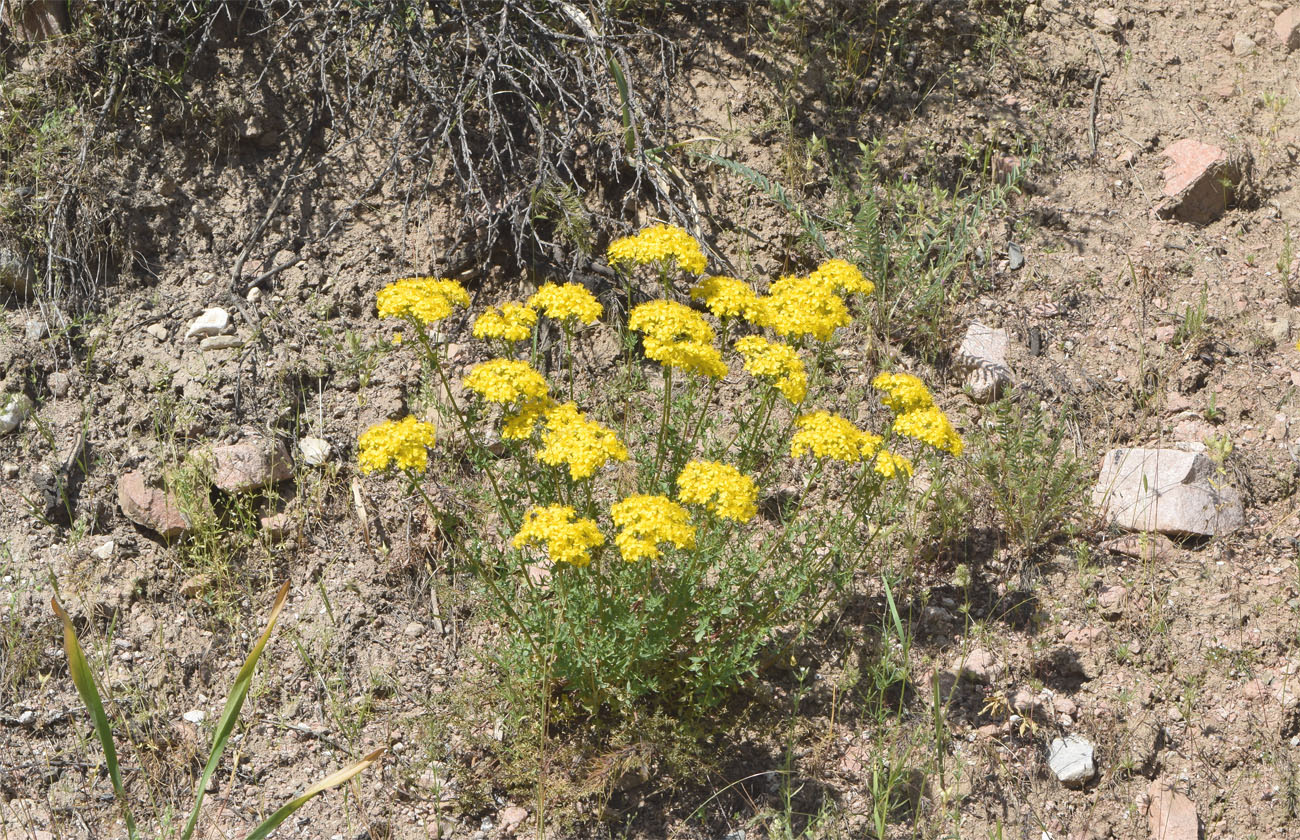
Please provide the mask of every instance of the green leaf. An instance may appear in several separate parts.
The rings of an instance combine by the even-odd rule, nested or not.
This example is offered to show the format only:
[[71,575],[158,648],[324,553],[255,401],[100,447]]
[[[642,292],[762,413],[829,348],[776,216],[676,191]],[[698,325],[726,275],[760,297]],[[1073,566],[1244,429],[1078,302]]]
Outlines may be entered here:
[[110,724],[105,713],[93,674],[83,653],[70,618],[56,598],[52,598],[50,604],[63,625],[64,647],[71,677],[82,700],[86,705],[105,755],[105,760],[115,793],[123,812],[129,836],[133,840],[138,836],[135,823],[129,807],[121,777]]
[[282,807],[247,836],[246,840],[261,840],[269,835],[286,819],[314,797],[325,791],[342,784],[366,769],[382,755],[385,749],[381,748],[368,755],[359,762],[322,779]]
[[635,151],[635,127],[632,120],[630,92],[626,78],[621,66],[611,51],[608,55],[608,63],[620,95],[622,110],[622,120],[624,128],[624,141],[626,153],[631,157]]
[[267,625],[236,677],[215,734],[209,758],[197,787],[194,805],[180,840],[189,840],[195,829],[205,793],[230,737],[250,687],[257,662],[263,651],[286,600],[290,583],[286,581],[282,586],[273,605]]

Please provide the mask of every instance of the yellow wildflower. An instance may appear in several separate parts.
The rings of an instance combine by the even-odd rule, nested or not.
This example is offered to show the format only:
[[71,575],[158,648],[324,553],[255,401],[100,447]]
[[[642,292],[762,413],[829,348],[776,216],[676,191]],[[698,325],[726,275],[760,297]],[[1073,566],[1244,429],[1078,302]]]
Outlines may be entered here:
[[536,453],[537,459],[551,466],[567,464],[572,480],[587,479],[609,460],[627,460],[628,451],[613,432],[599,423],[588,419],[570,402],[554,408],[546,414],[546,429],[542,438],[542,449]]
[[661,263],[667,265],[674,264],[682,270],[697,275],[704,273],[707,263],[698,241],[683,229],[673,225],[660,224],[645,229],[636,235],[615,240],[607,249],[607,258],[612,265],[623,263],[646,265]]
[[784,277],[772,284],[768,295],[761,299],[763,304],[757,325],[769,327],[783,337],[794,338],[810,335],[819,341],[828,341],[835,329],[850,324],[851,317],[843,300],[825,285],[806,277]]
[[545,378],[525,361],[498,358],[476,365],[464,380],[465,387],[477,393],[485,400],[492,403],[509,404],[522,400],[537,400],[547,396],[549,389]]
[[630,311],[628,323],[628,329],[657,339],[661,342],[692,341],[700,343],[711,343],[715,337],[714,331],[699,313],[685,305],[674,301],[659,299],[640,304]]
[[504,416],[501,437],[507,440],[526,440],[532,437],[535,431],[537,422],[545,417],[558,404],[551,398],[547,396],[541,398],[525,400],[521,406],[514,412]]
[[567,283],[560,285],[553,283],[546,283],[528,299],[528,306],[536,310],[540,310],[550,318],[561,321],[575,319],[585,324],[591,324],[598,320],[603,313],[603,307],[585,287],[576,283]]
[[849,420],[825,411],[819,411],[797,418],[796,425],[798,430],[792,438],[791,456],[796,458],[810,451],[817,458],[828,458],[844,461],[856,461],[873,456],[879,448],[882,437],[860,430]]
[[757,487],[753,479],[742,473],[736,467],[716,462],[692,461],[687,463],[677,478],[678,498],[685,503],[702,505],[709,511],[719,517],[746,523],[757,514]]
[[893,432],[898,435],[914,438],[939,450],[948,452],[954,456],[960,456],[964,449],[964,443],[946,415],[936,405],[926,408],[916,409],[899,414],[892,425]]
[[467,307],[469,303],[468,293],[458,282],[430,277],[414,277],[397,280],[377,292],[377,309],[379,317],[409,317],[428,325],[448,317],[453,311],[455,306]]
[[393,343],[399,346],[403,343],[403,333],[399,331],[394,333],[393,338]]
[[400,469],[418,472],[423,472],[427,465],[427,450],[435,445],[435,427],[431,424],[419,421],[412,415],[397,421],[387,421],[374,425],[360,435],[358,442],[358,460],[361,471],[366,474],[395,466]]
[[662,495],[633,495],[611,506],[612,521],[620,530],[614,541],[625,561],[632,562],[642,559],[657,559],[660,555],[659,543],[668,542],[680,549],[693,549],[695,545],[695,528],[689,522],[689,511]]
[[874,283],[867,279],[857,267],[842,259],[833,259],[824,263],[809,276],[810,280],[823,284],[830,290],[846,294],[859,293],[869,296],[875,289]]
[[933,396],[922,380],[910,374],[890,373],[880,373],[872,381],[872,387],[885,392],[882,402],[897,414],[928,408],[934,405]]
[[882,450],[876,454],[873,466],[874,471],[888,480],[896,477],[909,478],[913,475],[914,470],[912,462],[906,457],[887,450]]
[[690,295],[693,300],[703,301],[715,317],[722,318],[741,317],[751,321],[758,315],[760,308],[758,295],[747,283],[727,276],[712,276],[703,280],[692,289]]
[[745,358],[744,369],[756,377],[771,382],[791,403],[800,404],[806,396],[807,378],[805,366],[793,347],[785,344],[771,342],[760,336],[754,335],[740,338],[734,344],[735,349]]
[[646,356],[659,362],[665,366],[681,369],[691,373],[719,379],[727,374],[727,368],[719,350],[711,345],[692,341],[663,342],[648,336],[643,340]]
[[528,339],[538,317],[534,310],[518,302],[507,302],[498,307],[491,307],[476,319],[473,328],[473,337],[480,339],[503,339],[510,342],[516,342]]
[[584,518],[578,518],[573,507],[556,505],[530,509],[526,514],[520,530],[513,538],[512,545],[517,549],[529,545],[545,545],[550,559],[557,563],[567,563],[576,567],[586,567],[591,561],[590,550],[603,544],[605,540],[594,521]]

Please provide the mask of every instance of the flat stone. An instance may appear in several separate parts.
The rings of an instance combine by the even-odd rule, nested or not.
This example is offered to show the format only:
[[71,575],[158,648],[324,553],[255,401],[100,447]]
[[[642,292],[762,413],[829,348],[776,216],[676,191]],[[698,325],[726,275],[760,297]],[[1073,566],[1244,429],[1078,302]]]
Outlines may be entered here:
[[1053,739],[1049,751],[1048,766],[1061,783],[1068,787],[1081,787],[1096,776],[1096,769],[1094,759],[1094,746],[1085,738],[1078,735],[1071,735],[1064,738]]
[[202,339],[199,346],[201,351],[214,351],[237,348],[243,345],[243,340],[234,335],[216,335]]
[[297,448],[304,462],[313,467],[319,467],[328,462],[332,451],[329,442],[323,439],[314,437],[305,437],[299,440]]
[[992,328],[975,321],[968,328],[955,357],[958,367],[967,372],[964,384],[976,402],[985,403],[995,400],[1003,389],[1013,382],[1012,372],[1007,362],[1009,339],[1005,330]]
[[1281,44],[1289,51],[1300,48],[1300,6],[1292,6],[1281,12],[1275,20],[1274,33]]
[[1160,218],[1172,218],[1195,224],[1207,224],[1220,217],[1235,200],[1237,188],[1245,178],[1249,161],[1245,154],[1231,156],[1222,148],[1187,138],[1175,142],[1165,149],[1163,154],[1171,159],[1171,163],[1164,171],[1165,182],[1163,190],[1166,199],[1156,210]]
[[99,559],[106,560],[114,555],[116,548],[116,543],[112,540],[107,540],[99,546],[91,550],[91,554]]
[[235,444],[213,447],[206,452],[205,459],[209,461],[213,483],[219,489],[227,493],[237,494],[265,487],[293,476],[293,469],[285,448],[279,441],[260,437],[252,437]]
[[182,716],[183,719],[188,722],[194,724],[200,724],[206,719],[206,714],[204,711],[195,709],[185,712]]
[[160,342],[166,341],[168,337],[168,330],[160,324],[149,324],[144,329],[145,332],[153,337]]
[[23,393],[0,395],[0,434],[8,433],[16,429],[30,413],[32,406],[31,400]]
[[174,496],[161,489],[149,486],[142,472],[128,472],[118,479],[118,501],[124,515],[133,522],[160,535],[165,539],[171,540],[186,534],[192,527],[190,522],[180,509]]
[[1177,556],[1177,548],[1169,538],[1161,534],[1148,532],[1127,534],[1103,543],[1101,547],[1109,552],[1148,561],[1169,562]]
[[1245,517],[1240,495],[1235,489],[1223,486],[1212,462],[1204,453],[1167,449],[1120,448],[1108,452],[1103,460],[1098,480],[1092,495],[1093,502],[1110,524],[1131,531],[1153,531],[1174,535],[1214,536],[1229,533],[1245,525]]
[[1185,795],[1174,790],[1171,784],[1157,778],[1148,788],[1149,801],[1147,811],[1150,835],[1155,840],[1198,840],[1200,833],[1200,823],[1194,803]]
[[230,317],[225,309],[218,307],[212,307],[205,310],[190,326],[185,335],[186,339],[197,336],[201,337],[214,336],[220,334],[228,328],[230,323]]

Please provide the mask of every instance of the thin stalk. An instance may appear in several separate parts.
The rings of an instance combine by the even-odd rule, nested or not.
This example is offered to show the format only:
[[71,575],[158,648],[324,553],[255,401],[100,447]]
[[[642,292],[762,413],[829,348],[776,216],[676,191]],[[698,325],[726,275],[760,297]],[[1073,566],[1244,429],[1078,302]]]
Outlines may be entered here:
[[670,414],[672,387],[672,367],[664,365],[664,394],[661,421],[661,426],[658,438],[653,476],[655,484],[658,484],[660,469],[662,462]]
[[567,371],[568,375],[569,397],[569,401],[575,401],[574,392],[575,392],[574,377],[572,343],[572,333],[567,320],[562,325],[565,336]]

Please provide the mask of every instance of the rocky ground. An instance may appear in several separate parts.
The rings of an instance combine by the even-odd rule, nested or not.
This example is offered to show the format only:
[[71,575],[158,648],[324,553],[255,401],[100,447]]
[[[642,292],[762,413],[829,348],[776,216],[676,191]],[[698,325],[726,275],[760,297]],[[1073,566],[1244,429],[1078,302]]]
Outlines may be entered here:
[[[834,155],[874,138],[889,177],[919,179],[987,149],[989,180],[1024,179],[981,231],[970,269],[979,289],[954,303],[936,355],[897,353],[925,374],[969,440],[990,417],[983,397],[1012,393],[1060,418],[1084,464],[1071,533],[1031,559],[1019,556],[986,503],[976,499],[970,515],[987,538],[966,557],[986,581],[973,615],[949,561],[935,562],[909,592],[913,693],[886,727],[829,690],[852,668],[839,651],[806,653],[822,687],[804,697],[791,674],[776,674],[705,772],[688,782],[631,775],[555,819],[550,836],[723,837],[874,835],[882,748],[918,771],[902,804],[887,808],[887,837],[1300,838],[1300,548],[1296,507],[1300,316],[1291,228],[1299,222],[1300,9],[1273,2],[1142,2],[1111,8],[1048,0],[1013,8],[1008,30],[985,31],[979,47],[861,116],[853,131],[828,132],[811,94],[798,131],[828,141],[793,187],[815,206]],[[537,797],[511,754],[511,727],[488,697],[492,674],[479,653],[497,631],[476,618],[471,588],[398,484],[358,476],[355,437],[372,423],[421,406],[419,376],[374,314],[373,294],[384,282],[435,267],[453,223],[446,209],[413,223],[383,190],[325,240],[234,258],[260,213],[247,201],[275,143],[250,111],[246,135],[219,161],[171,142],[140,166],[139,192],[126,198],[142,226],[166,229],[148,266],[107,287],[97,311],[70,316],[47,298],[10,293],[0,316],[5,403],[0,403],[0,629],[0,837],[123,837],[96,745],[62,661],[51,596],[73,612],[130,748],[122,751],[130,788],[141,803],[186,802],[228,687],[282,579],[294,582],[290,600],[209,803],[208,833],[235,837],[312,780],[380,746],[389,748],[382,767],[310,805],[280,831],[310,838],[535,836]],[[772,130],[774,92],[816,83],[808,66],[783,65],[773,43],[751,31],[747,38],[701,38],[682,65],[682,135],[725,137],[730,156],[780,181],[798,169]],[[758,278],[776,275],[795,224],[748,184],[711,175],[712,240]],[[466,281],[486,300],[525,293],[532,281],[504,268]],[[970,26],[970,10],[963,3],[927,5],[934,32]],[[456,373],[481,357],[459,322],[446,338]],[[451,506],[464,477],[442,461],[437,481]],[[791,819],[775,778],[792,773],[800,781]],[[272,214],[271,228],[293,226],[289,202]],[[725,19],[673,23],[715,34]],[[218,63],[233,74],[241,48],[229,46]],[[867,350],[847,343],[841,359],[866,361]]]

